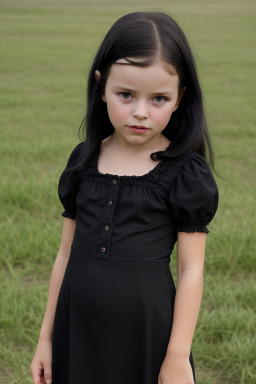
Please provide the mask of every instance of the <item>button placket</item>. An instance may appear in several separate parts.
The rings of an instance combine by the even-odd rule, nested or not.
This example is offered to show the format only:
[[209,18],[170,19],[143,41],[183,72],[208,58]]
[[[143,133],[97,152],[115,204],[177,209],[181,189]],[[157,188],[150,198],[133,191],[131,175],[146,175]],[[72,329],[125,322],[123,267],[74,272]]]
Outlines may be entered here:
[[107,198],[107,202],[102,216],[102,227],[100,239],[100,252],[105,254],[106,256],[109,255],[110,239],[111,241],[113,217],[115,209],[115,204],[116,202],[119,189],[120,181],[121,180],[116,177],[111,180],[111,183],[109,191]]

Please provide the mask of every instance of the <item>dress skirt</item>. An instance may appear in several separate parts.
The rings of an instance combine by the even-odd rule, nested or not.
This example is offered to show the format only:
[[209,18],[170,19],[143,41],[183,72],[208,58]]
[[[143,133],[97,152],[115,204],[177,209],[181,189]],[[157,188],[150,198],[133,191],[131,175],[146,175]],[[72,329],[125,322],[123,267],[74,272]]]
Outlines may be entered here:
[[[158,384],[158,377],[161,366],[166,354],[171,332],[175,294],[175,287],[168,263],[152,262],[115,261],[92,257],[79,252],[72,247],[69,259],[59,294],[54,322],[52,344],[52,362],[53,384]],[[194,375],[194,368],[192,354],[190,354],[190,361]]]

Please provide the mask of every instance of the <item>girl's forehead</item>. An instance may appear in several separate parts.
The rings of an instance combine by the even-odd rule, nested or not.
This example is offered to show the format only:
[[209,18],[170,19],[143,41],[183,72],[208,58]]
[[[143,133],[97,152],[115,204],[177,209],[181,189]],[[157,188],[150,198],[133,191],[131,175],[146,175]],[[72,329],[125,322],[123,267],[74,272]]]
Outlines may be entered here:
[[[178,75],[176,68],[171,64],[167,62],[159,57],[157,57],[152,59],[152,63],[150,65],[140,66],[139,65],[137,66],[141,68],[154,67],[152,66],[158,67],[162,67],[166,72],[171,74],[174,75]],[[130,57],[126,58],[121,58],[115,61],[114,65],[118,64],[123,65],[132,65],[131,62],[134,63],[143,63],[148,58],[140,57],[142,58],[138,57],[132,58],[134,57]]]
[[[168,63],[158,60],[151,64],[146,66],[141,66],[134,64],[129,63],[126,59],[119,59],[111,66],[107,82],[109,81],[112,83],[121,83],[125,85],[126,83],[130,83],[134,84],[138,86],[144,85],[145,82],[148,85],[152,84],[152,86],[156,85],[163,86],[167,84],[175,87],[179,82],[179,78],[176,70],[173,66]],[[138,58],[135,59],[131,58],[132,62],[139,62]]]

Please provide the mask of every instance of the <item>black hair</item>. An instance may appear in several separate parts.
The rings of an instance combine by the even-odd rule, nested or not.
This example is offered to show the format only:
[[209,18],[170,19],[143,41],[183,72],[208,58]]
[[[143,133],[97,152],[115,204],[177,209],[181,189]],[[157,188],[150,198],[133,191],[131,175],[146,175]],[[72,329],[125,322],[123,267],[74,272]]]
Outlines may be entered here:
[[[205,116],[202,93],[198,79],[196,65],[193,55],[187,40],[182,30],[173,18],[163,12],[133,12],[122,17],[114,23],[106,35],[99,48],[91,67],[88,80],[87,95],[87,113],[78,130],[83,129],[83,144],[80,153],[82,160],[73,169],[81,169],[100,146],[102,140],[109,136],[115,131],[109,119],[106,104],[101,97],[104,91],[110,68],[119,59],[126,59],[128,65],[147,66],[153,64],[157,59],[161,59],[175,67],[179,77],[179,91],[186,87],[186,91],[181,100],[178,108],[172,115],[162,134],[175,145],[171,151],[157,151],[152,159],[156,160],[160,158],[180,156],[194,150],[205,158],[209,156],[209,164],[214,170],[214,156]],[[95,75],[97,69],[101,74],[100,80],[96,82]],[[138,58],[143,59],[133,61],[127,58]]]

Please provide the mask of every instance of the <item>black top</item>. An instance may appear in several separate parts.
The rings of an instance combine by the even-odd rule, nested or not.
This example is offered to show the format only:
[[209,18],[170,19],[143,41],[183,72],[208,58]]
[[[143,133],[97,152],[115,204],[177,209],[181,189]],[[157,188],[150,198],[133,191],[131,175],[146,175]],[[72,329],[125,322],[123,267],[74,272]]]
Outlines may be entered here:
[[[60,178],[58,189],[59,198],[65,210],[61,215],[76,220],[76,228],[72,246],[75,250],[85,253],[89,256],[104,259],[109,259],[117,261],[145,261],[169,263],[171,252],[177,239],[177,231],[188,232],[209,232],[207,226],[215,215],[218,204],[218,191],[217,186],[209,166],[205,159],[195,152],[176,158],[164,158],[147,174],[140,176],[113,175],[108,173],[103,174],[97,170],[99,151],[94,154],[84,168],[78,172],[65,172],[67,168],[76,164],[82,143],[79,143],[72,152],[68,160],[67,165]],[[166,150],[172,150],[171,143]]]

